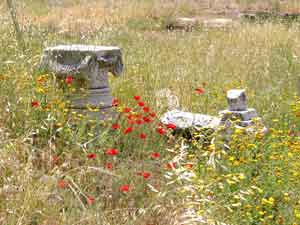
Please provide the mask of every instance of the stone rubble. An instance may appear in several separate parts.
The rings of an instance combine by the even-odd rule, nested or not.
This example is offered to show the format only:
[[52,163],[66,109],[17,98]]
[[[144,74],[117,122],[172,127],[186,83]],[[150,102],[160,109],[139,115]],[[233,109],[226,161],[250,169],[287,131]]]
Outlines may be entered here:
[[221,118],[221,124],[226,124],[226,122],[231,121],[237,121],[238,125],[245,127],[249,126],[253,123],[253,119],[258,117],[258,115],[255,109],[247,107],[247,101],[245,91],[244,89],[232,89],[234,90],[229,90],[227,93],[228,109],[219,112],[219,114]]
[[230,18],[214,18],[206,19],[192,18],[180,17],[173,20],[175,21],[170,21],[166,26],[167,29],[171,31],[172,30],[180,30],[191,31],[198,27],[198,26],[202,26],[206,29],[213,28],[223,28],[230,27],[236,25],[236,23]]
[[232,19],[224,18],[216,18],[214,19],[207,19],[203,21],[203,26],[206,28],[222,28],[229,27],[234,25],[234,23]]
[[198,20],[195,18],[180,17],[178,18],[177,18],[173,21],[169,22],[166,26],[167,30],[179,30],[192,31],[198,24]]
[[[248,128],[255,125],[254,121],[261,121],[255,109],[251,108],[247,108],[247,101],[245,91],[246,90],[234,89],[227,92],[228,109],[219,112],[219,117],[215,117],[213,116],[176,110],[172,110],[165,113],[161,118],[161,122],[166,125],[171,123],[176,125],[177,129],[199,128],[210,129],[216,129],[221,126],[230,127],[234,122],[235,126],[241,127]],[[266,128],[264,126],[264,132],[266,132]]]

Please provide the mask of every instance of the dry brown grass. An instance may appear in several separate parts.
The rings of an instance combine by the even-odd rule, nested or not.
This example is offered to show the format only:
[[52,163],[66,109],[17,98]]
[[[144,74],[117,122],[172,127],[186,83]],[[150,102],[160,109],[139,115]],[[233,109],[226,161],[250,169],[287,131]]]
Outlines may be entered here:
[[[99,30],[103,26],[119,25],[124,26],[132,19],[136,20],[148,18],[152,20],[159,20],[167,18],[171,18],[177,16],[194,16],[198,17],[205,16],[212,14],[220,14],[232,16],[236,16],[241,11],[263,11],[275,9],[284,12],[300,12],[300,4],[298,0],[275,1],[270,0],[258,1],[254,0],[250,2],[243,0],[236,1],[232,0],[185,0],[181,1],[169,0],[149,0],[145,1],[127,0],[101,1],[97,0],[91,1],[82,0],[77,4],[71,1],[65,0],[60,4],[50,4],[38,3],[42,1],[35,1],[23,0],[18,3],[18,8],[20,21],[24,28],[29,25],[40,26],[45,28],[51,31],[63,33],[71,31],[76,31],[80,33],[90,32],[92,30]],[[0,3],[0,8],[1,12],[7,11],[5,5]]]
[[[130,20],[140,21],[139,20],[159,21],[178,16],[184,16],[207,17],[215,14],[224,15],[236,17],[240,11],[259,11],[278,10],[282,12],[300,12],[300,2],[296,0],[277,1],[271,0],[255,1],[235,0],[184,0],[180,1],[170,0],[149,0],[145,1],[127,0],[107,0],[103,1],[97,0],[89,1],[85,0],[75,1],[63,0],[61,4],[54,4],[55,1],[37,1],[23,0],[17,2],[19,19],[24,31],[29,27],[36,26],[41,27],[51,32],[66,33],[72,32],[88,34],[100,30],[104,26],[108,27],[113,25],[126,26]],[[3,1],[0,5],[0,11],[2,15],[6,15],[7,21],[7,8]]]

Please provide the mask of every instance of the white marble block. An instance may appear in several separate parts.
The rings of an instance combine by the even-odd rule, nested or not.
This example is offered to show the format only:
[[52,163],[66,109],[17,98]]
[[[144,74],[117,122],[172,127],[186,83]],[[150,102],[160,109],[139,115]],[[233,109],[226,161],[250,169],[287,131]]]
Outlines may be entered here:
[[213,129],[219,126],[220,122],[219,118],[207,115],[181,111],[179,110],[173,110],[165,113],[161,118],[161,122],[166,125],[171,123],[176,125],[177,129],[181,129],[192,128],[192,127],[197,128],[213,128]]
[[247,109],[247,101],[245,91],[244,89],[232,89],[227,92],[228,110],[233,111],[246,111]]

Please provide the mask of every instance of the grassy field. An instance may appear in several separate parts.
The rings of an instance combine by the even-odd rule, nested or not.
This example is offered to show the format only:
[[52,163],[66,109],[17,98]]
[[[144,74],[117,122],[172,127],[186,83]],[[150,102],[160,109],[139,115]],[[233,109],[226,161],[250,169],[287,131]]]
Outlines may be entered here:
[[[231,2],[211,1],[210,8],[204,7],[201,1],[156,1],[152,0],[92,1],[55,1],[62,4],[51,4],[47,1],[17,1],[18,16],[26,45],[24,52],[18,46],[5,3],[0,3],[0,95],[0,224],[58,225],[63,224],[134,224],[138,225],[213,224],[261,225],[274,224],[295,225],[300,223],[300,147],[299,129],[300,103],[299,95],[300,55],[300,35],[299,23],[286,24],[275,21],[256,23],[241,21],[234,28],[220,29],[197,29],[192,32],[175,31],[171,32],[164,30],[165,23],[178,16],[194,16],[201,19],[226,12],[235,18],[234,12],[247,9],[265,9],[294,12],[300,9],[298,1],[246,1]],[[83,117],[69,112],[61,90],[56,87],[54,74],[45,74],[38,69],[41,53],[45,47],[63,43],[73,43],[107,45],[115,45],[122,48],[125,66],[124,74],[118,78],[111,77],[110,82],[113,95],[119,100],[120,120],[101,123],[101,132],[96,132],[100,124],[85,125],[88,121]],[[167,110],[165,98],[160,105],[155,93],[164,88],[170,89],[179,99],[181,109],[213,115],[226,108],[226,91],[233,88],[246,88],[249,106],[256,108],[269,130],[268,134],[249,134],[240,129],[233,128],[230,141],[222,139],[222,128],[214,133],[202,135],[204,131],[194,133],[191,141],[172,136],[172,129],[159,126],[159,116]],[[139,106],[133,96],[139,96],[151,112]],[[152,121],[138,125],[137,121],[145,116]],[[203,95],[196,92],[196,88],[204,88]],[[132,133],[124,132],[129,127],[133,128]],[[67,92],[73,88],[69,84]]]

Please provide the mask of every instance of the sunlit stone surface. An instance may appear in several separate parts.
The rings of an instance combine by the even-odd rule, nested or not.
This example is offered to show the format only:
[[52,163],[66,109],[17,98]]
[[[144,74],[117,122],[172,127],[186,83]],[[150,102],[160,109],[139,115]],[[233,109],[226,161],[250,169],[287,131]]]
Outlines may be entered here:
[[173,110],[166,113],[162,116],[161,121],[164,124],[171,124],[169,123],[175,124],[178,129],[184,129],[193,127],[204,128],[215,128],[219,125],[220,121],[220,119],[216,117],[211,116],[202,114],[198,114],[189,112],[185,112],[177,110]]
[[216,18],[214,19],[207,19],[203,21],[203,24],[205,28],[220,28],[229,27],[234,25],[234,23],[232,19],[224,18]]
[[244,89],[231,89],[233,90],[229,90],[227,93],[228,109],[231,111],[243,111],[247,110],[247,101],[245,91]]

